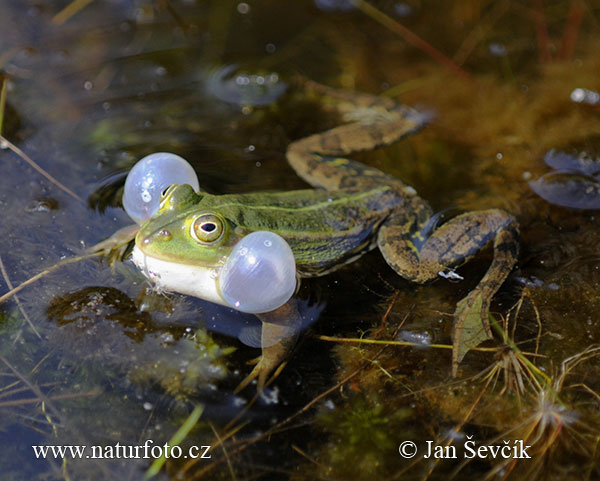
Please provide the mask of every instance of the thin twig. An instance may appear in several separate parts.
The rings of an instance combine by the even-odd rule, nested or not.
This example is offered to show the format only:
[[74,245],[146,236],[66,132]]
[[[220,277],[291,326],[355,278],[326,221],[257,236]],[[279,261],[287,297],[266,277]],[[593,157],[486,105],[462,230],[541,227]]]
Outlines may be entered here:
[[305,453],[302,449],[295,445],[292,445],[291,448],[311,463],[325,470],[325,472],[328,468],[329,467],[325,465],[321,463],[320,463],[312,457]]
[[365,14],[400,36],[409,43],[422,51],[434,59],[445,65],[451,71],[464,79],[470,79],[470,75],[452,60],[410,30],[369,3],[364,0],[351,0],[352,3]]
[[[15,295],[15,301],[19,310],[28,324],[39,339],[43,338],[42,337],[25,311],[18,297]],[[3,262],[3,261],[0,255],[0,271],[9,289],[13,291],[13,286],[11,282]]]
[[36,401],[41,402],[49,408],[49,410],[53,412],[53,414],[59,418],[61,417],[61,412],[57,409],[46,395],[35,385],[30,381],[15,368],[4,356],[0,355],[0,361],[4,363],[29,389],[38,397]]
[[391,302],[390,302],[377,330],[373,334],[373,338],[377,338],[387,325],[387,321],[392,310],[396,302],[400,292],[399,290],[396,290],[393,297]]
[[100,252],[92,253],[65,259],[55,264],[30,278],[0,297],[0,304],[13,296],[24,288],[52,272],[62,266],[89,258],[90,258],[102,255],[101,251]]
[[5,75],[2,80],[2,86],[0,92],[0,135],[2,132],[6,102],[8,79]]
[[[317,339],[333,342],[349,343],[368,344],[373,344],[391,346],[404,346],[424,348],[452,349],[453,345],[441,344],[426,344],[404,341],[380,340],[353,338],[342,338],[331,336],[320,335]],[[498,347],[476,347],[471,349],[472,351],[489,352],[498,352]]]
[[[171,446],[177,446],[182,442],[197,423],[204,411],[204,405],[198,404],[170,439],[168,443]],[[162,457],[156,458],[146,472],[144,478],[148,479],[158,474],[167,459],[167,455],[163,453]]]
[[[55,401],[60,400],[77,399],[83,397],[94,397],[103,393],[100,391],[90,391],[82,393],[72,393],[52,396],[48,398],[48,400]],[[12,407],[24,405],[29,404],[35,404],[43,401],[41,399],[36,397],[37,398],[30,398],[15,400],[6,401],[0,402],[0,408]]]
[[534,20],[537,42],[539,53],[539,59],[541,63],[547,63],[551,60],[551,56],[549,47],[550,43],[545,12],[544,14],[543,0],[533,0],[534,16]]
[[[223,443],[233,436],[248,424],[248,421],[244,421],[246,422],[241,423],[230,430],[223,436],[217,439],[217,443],[211,443],[211,449],[213,452],[217,448]],[[199,458],[192,458],[180,468],[177,474],[183,478],[184,474],[188,472],[193,465],[197,463]]]
[[569,10],[565,29],[563,35],[562,44],[559,56],[562,60],[569,61],[572,59],[574,53],[580,27],[583,18],[584,10],[580,0],[574,0],[571,4]]
[[222,441],[222,440],[212,422],[208,422],[209,427],[210,427],[218,441],[220,445],[226,460],[231,477],[234,481],[237,479],[232,465],[231,460],[228,454],[227,449]]
[[[8,397],[13,396],[21,392],[27,391],[30,389],[25,386],[18,387],[11,390],[9,386],[5,386],[0,389],[0,399]],[[45,388],[58,385],[60,383],[56,382],[50,382],[38,385]],[[13,386],[20,383],[20,381],[15,382],[10,385]]]
[[480,19],[475,27],[464,39],[454,55],[453,60],[459,65],[463,65],[474,50],[485,38],[496,22],[500,20],[506,13],[510,5],[510,0],[501,0],[492,4],[489,12],[484,17]]
[[94,0],[75,0],[64,8],[52,18],[52,25],[61,25],[93,1]]
[[58,187],[66,193],[70,195],[79,201],[84,202],[82,198],[65,186],[46,171],[42,168],[34,161],[28,156],[20,149],[5,138],[4,136],[0,135],[0,145],[3,144],[5,145],[12,151],[52,183]]

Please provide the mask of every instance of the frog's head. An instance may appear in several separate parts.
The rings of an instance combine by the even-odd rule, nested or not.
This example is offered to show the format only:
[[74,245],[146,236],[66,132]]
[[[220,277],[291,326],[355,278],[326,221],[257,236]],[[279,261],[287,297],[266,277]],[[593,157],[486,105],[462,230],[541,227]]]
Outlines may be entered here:
[[140,228],[135,241],[136,245],[145,255],[169,262],[206,267],[221,267],[234,246],[245,233],[234,232],[234,226],[219,213],[202,207],[203,193],[197,193],[188,185],[172,185],[163,192],[160,207],[156,214]]
[[216,279],[233,248],[243,235],[235,232],[231,224],[221,214],[202,207],[203,193],[197,193],[188,185],[172,185],[163,192],[159,210],[139,230],[135,240],[133,260],[146,276],[157,284],[159,288],[195,296],[220,304],[227,304],[220,293]]
[[160,207],[156,214],[141,227],[136,237],[133,260],[146,276],[163,289],[190,295],[247,312],[267,312],[281,306],[293,294],[296,284],[294,256],[286,241],[272,232],[258,231],[251,234],[236,224],[235,219],[229,219],[216,207],[208,208],[202,201],[204,194],[195,192],[189,185],[172,185],[163,192]]

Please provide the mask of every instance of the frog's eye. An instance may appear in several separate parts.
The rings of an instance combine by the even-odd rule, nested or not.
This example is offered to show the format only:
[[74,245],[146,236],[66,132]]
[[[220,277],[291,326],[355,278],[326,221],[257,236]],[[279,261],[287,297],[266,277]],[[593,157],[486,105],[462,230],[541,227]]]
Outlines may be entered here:
[[172,191],[175,187],[175,185],[171,185],[167,187],[161,192],[161,200],[164,200]]
[[223,233],[223,223],[220,218],[212,214],[202,214],[193,221],[190,229],[192,237],[197,241],[203,243],[210,243],[219,239]]
[[177,185],[173,184],[174,185],[167,186],[161,193],[159,208],[160,209],[161,209],[165,206],[165,202],[168,197],[173,191],[175,189]]

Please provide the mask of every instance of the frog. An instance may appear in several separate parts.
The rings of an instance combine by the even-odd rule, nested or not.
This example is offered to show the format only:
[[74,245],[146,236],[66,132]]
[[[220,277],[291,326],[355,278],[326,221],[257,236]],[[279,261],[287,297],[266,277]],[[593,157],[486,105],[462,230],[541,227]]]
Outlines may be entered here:
[[[491,301],[517,262],[519,247],[519,223],[513,215],[501,208],[461,213],[438,226],[437,216],[427,202],[416,194],[415,189],[383,171],[349,158],[354,153],[387,146],[423,128],[429,116],[388,97],[335,89],[308,81],[308,87],[324,98],[324,105],[338,114],[344,122],[328,130],[290,142],[285,155],[288,164],[311,188],[292,191],[213,195],[205,192],[196,192],[188,185],[172,185],[163,192],[159,210],[135,234],[134,263],[163,290],[179,292],[227,306],[215,282],[216,275],[236,244],[249,233],[266,230],[278,234],[286,240],[294,255],[298,277],[302,279],[326,275],[352,262],[377,247],[387,264],[402,278],[418,284],[425,284],[441,277],[460,278],[455,270],[488,246],[493,247],[493,258],[483,278],[455,307],[452,374],[456,376],[459,363],[469,349],[492,336],[488,317]],[[255,314],[262,321],[261,344],[262,352],[254,367],[238,387],[238,392],[256,380],[259,391],[282,370],[296,342],[302,322],[296,295],[272,311]]]

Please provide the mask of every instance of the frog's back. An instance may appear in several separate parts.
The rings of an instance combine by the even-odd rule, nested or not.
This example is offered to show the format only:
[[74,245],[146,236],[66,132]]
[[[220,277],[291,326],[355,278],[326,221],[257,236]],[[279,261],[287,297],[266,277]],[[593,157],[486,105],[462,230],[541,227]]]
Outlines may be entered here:
[[334,191],[316,190],[302,190],[278,193],[263,193],[213,196],[205,195],[201,203],[201,207],[218,212],[227,219],[232,228],[244,232],[267,230],[278,233],[288,242],[294,253],[299,273],[304,276],[321,275],[343,265],[375,246],[375,235],[379,226],[393,209],[403,204],[406,200],[389,186],[384,185],[364,191],[348,189]]

